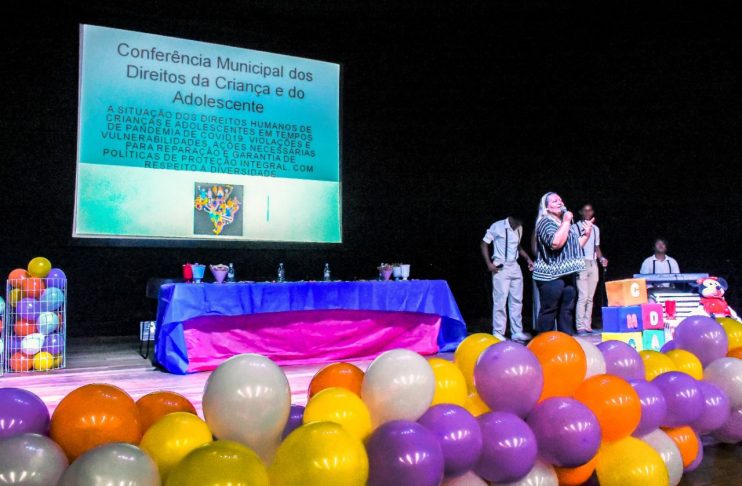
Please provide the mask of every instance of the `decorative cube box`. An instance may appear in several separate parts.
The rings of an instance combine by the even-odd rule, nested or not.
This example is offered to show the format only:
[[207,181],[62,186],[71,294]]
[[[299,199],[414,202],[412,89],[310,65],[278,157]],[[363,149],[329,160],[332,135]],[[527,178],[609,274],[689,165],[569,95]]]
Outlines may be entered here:
[[640,306],[627,306],[623,307],[602,307],[602,313],[603,331],[616,333],[623,332],[636,332],[642,330],[642,310]]
[[608,301],[608,306],[628,306],[639,305],[647,303],[647,288],[645,279],[627,279],[623,280],[610,281],[605,283]]
[[643,351],[643,338],[641,332],[621,333],[610,333],[602,332],[602,342],[613,340],[621,341],[626,343],[638,351]]
[[662,304],[656,303],[641,304],[642,326],[643,330],[664,330],[664,313]]
[[649,330],[643,331],[643,350],[653,350],[659,352],[662,347],[665,343],[665,333],[664,329],[662,330]]

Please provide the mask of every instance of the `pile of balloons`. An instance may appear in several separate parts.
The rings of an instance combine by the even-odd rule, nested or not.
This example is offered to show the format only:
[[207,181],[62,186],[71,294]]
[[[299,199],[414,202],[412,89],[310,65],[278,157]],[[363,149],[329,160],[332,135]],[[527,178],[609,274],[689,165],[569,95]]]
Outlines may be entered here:
[[60,268],[53,268],[49,260],[43,257],[35,257],[28,264],[27,269],[19,268],[12,271],[8,277],[8,291],[7,295],[8,319],[4,326],[0,323],[6,345],[7,352],[3,363],[6,371],[21,372],[33,370],[44,371],[64,367],[66,300],[67,278]]
[[0,388],[0,478],[24,472],[46,480],[27,484],[116,484],[202,486],[221,484],[422,486],[510,484],[527,485],[576,485],[595,481],[602,485],[677,485],[684,472],[697,468],[704,454],[699,436],[710,435],[720,442],[742,442],[742,359],[726,356],[742,325],[721,324],[707,317],[690,317],[678,326],[672,351],[639,353],[624,342],[608,341],[598,345],[557,332],[542,333],[527,346],[481,334],[471,335],[460,344],[452,362],[400,349],[382,353],[364,372],[350,363],[331,363],[311,379],[306,407],[292,404],[288,380],[279,366],[259,354],[242,354],[226,361],[210,375],[203,391],[203,420],[186,398],[171,392],[155,392],[136,401],[113,385],[85,385],[66,396],[50,417],[42,401],[28,391]]

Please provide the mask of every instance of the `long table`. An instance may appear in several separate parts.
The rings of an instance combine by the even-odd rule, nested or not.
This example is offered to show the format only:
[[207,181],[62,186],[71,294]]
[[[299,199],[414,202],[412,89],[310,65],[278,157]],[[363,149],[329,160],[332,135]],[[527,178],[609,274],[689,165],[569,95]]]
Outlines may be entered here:
[[307,282],[272,283],[192,284],[179,283],[162,285],[159,295],[155,352],[155,360],[169,372],[181,374],[214,369],[226,359],[237,354],[254,352],[267,356],[280,364],[304,364],[347,359],[369,359],[389,349],[406,348],[425,354],[452,351],[466,335],[466,326],[448,284],[442,280],[413,280],[405,281]]

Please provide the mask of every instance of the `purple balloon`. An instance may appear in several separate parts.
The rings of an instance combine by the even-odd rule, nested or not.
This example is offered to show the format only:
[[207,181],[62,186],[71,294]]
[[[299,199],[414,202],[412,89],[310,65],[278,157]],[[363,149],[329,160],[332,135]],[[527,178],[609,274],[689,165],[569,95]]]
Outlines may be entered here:
[[23,298],[17,303],[16,308],[16,312],[18,316],[25,320],[30,321],[36,321],[40,311],[40,306],[38,300],[33,298]]
[[394,485],[409,486],[413,485],[426,486],[438,486],[444,478],[444,456],[439,442],[435,434],[418,423],[405,420],[394,420],[386,423],[377,428],[371,435],[367,441],[366,446],[369,462],[368,486],[387,486]]
[[685,372],[671,371],[659,375],[652,382],[661,390],[667,405],[667,415],[661,425],[665,427],[678,427],[690,424],[701,416],[704,406],[704,400],[696,380]]
[[511,482],[519,480],[529,473],[535,463],[538,451],[537,440],[532,430],[521,418],[514,414],[506,412],[490,412],[477,417],[484,438],[482,453],[474,471],[484,479],[494,482]]
[[50,421],[49,411],[43,401],[34,393],[18,388],[0,388],[0,439],[5,439],[28,433],[47,435]]
[[696,432],[696,437],[699,443],[698,452],[696,457],[688,466],[684,468],[683,472],[686,473],[691,472],[698,468],[703,460],[704,454],[703,450],[704,448],[702,441]]
[[702,380],[697,382],[700,391],[704,401],[703,410],[699,418],[690,424],[693,429],[701,434],[708,434],[721,427],[729,418],[731,414],[731,407],[729,398],[726,393],[717,386],[711,383]]
[[474,378],[479,395],[492,411],[499,411],[513,413],[524,419],[536,404],[541,394],[543,386],[543,373],[540,363],[534,354],[523,345],[509,341],[503,341],[487,348],[481,355],[475,367]]
[[710,317],[704,316],[690,316],[683,320],[676,329],[674,335],[674,340],[678,349],[683,349],[688,351],[697,356],[704,367],[719,358],[726,356],[728,349],[728,338],[724,329],[717,321]]
[[444,458],[444,474],[450,477],[462,475],[467,472],[476,464],[480,457],[483,443],[482,433],[477,420],[472,414],[462,407],[451,404],[439,404],[428,409],[418,422],[435,434],[441,446]]
[[724,443],[735,444],[742,441],[742,408],[732,410],[730,416],[722,426],[714,431],[713,436],[716,439]]
[[665,353],[672,350],[677,349],[677,344],[674,339],[669,341],[665,341],[667,342],[661,347],[660,352],[664,354]]
[[41,351],[45,351],[50,353],[54,355],[58,355],[63,353],[64,349],[64,339],[57,333],[53,333],[46,336],[42,347]]
[[24,337],[16,336],[10,336],[6,345],[8,346],[8,354],[9,356],[16,352],[21,350],[21,344]]
[[61,269],[57,268],[52,268],[49,273],[46,277],[46,287],[53,287],[62,288],[66,287],[66,280],[67,278],[65,274]]
[[645,370],[643,361],[637,351],[629,345],[623,342],[614,340],[608,340],[597,345],[603,355],[606,365],[606,373],[620,377],[628,381],[643,379],[645,376]]
[[527,419],[527,423],[531,428],[537,440],[539,454],[542,459],[549,463],[559,467],[576,467],[586,463],[596,455],[601,442],[601,431],[599,423],[594,413],[582,403],[572,398],[560,397],[544,399],[536,406]]
[[661,389],[654,384],[642,379],[638,380],[632,380],[629,382],[637,393],[640,399],[641,411],[641,418],[638,426],[632,435],[635,437],[640,437],[651,432],[659,427],[665,420],[667,413],[667,404]]
[[290,410],[289,417],[282,434],[282,440],[286,438],[289,434],[302,425],[305,407],[301,405],[291,405]]

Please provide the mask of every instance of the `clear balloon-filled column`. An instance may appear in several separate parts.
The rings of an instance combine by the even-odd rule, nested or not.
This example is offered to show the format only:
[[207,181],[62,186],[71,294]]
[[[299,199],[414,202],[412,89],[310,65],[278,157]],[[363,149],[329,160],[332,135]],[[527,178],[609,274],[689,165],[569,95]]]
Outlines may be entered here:
[[54,268],[49,260],[43,257],[36,257],[29,262],[26,268],[17,268],[10,272],[6,285],[5,311],[0,325],[4,347],[2,354],[2,368],[9,373],[36,371],[46,371],[66,367],[67,279],[65,274],[60,268]]

